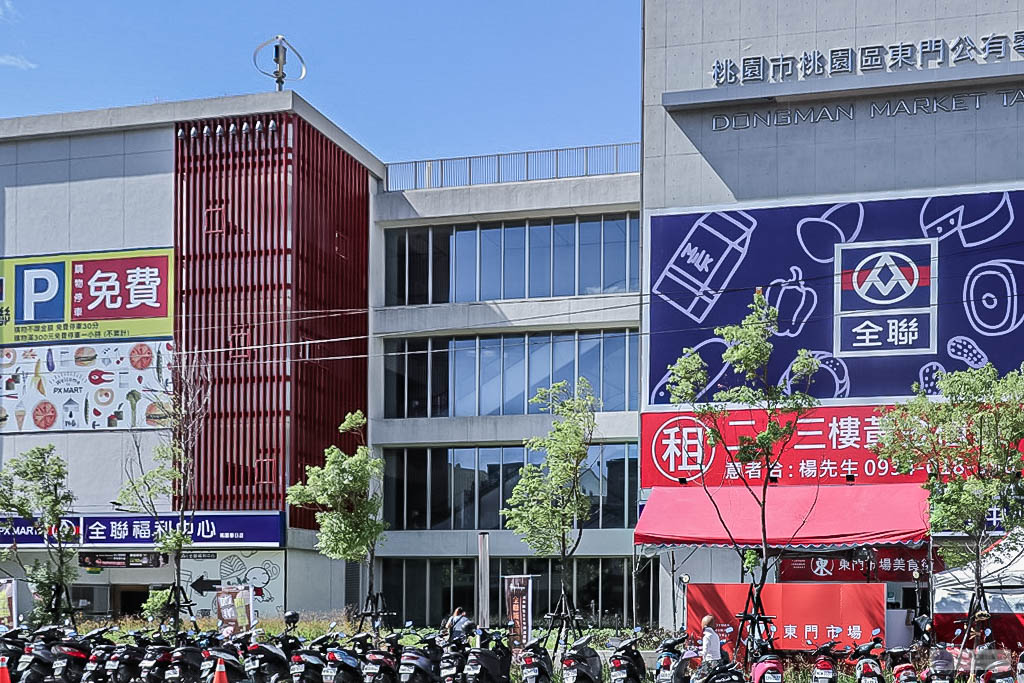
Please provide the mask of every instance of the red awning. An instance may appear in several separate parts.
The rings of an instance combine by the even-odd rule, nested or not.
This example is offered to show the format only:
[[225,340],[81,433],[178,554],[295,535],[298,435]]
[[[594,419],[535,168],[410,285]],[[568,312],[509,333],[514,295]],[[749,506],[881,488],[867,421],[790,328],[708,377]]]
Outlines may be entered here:
[[[774,547],[842,547],[921,543],[929,532],[927,493],[918,483],[905,484],[883,484],[770,487],[768,495],[767,521],[768,543]],[[743,486],[723,486],[709,490],[718,508],[718,513],[702,486],[692,483],[686,486],[653,488],[635,529],[634,544],[674,545],[731,546],[730,538],[719,518],[719,512],[736,542],[744,546],[761,546],[760,509],[750,490]]]

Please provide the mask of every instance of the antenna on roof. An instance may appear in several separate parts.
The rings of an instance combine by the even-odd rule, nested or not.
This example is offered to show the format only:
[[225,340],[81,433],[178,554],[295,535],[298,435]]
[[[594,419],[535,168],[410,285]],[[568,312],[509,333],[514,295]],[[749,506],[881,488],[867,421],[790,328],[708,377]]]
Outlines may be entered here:
[[[253,53],[253,64],[259,72],[274,79],[277,85],[277,91],[281,91],[286,80],[292,80],[296,81],[303,80],[307,73],[306,63],[298,51],[283,35],[277,35],[272,38],[260,44]],[[286,56],[288,47],[293,50],[301,66],[301,74],[296,78],[287,78],[285,71]],[[272,73],[260,67],[258,60],[259,52],[272,44],[274,45],[274,56],[273,61],[276,68]]]

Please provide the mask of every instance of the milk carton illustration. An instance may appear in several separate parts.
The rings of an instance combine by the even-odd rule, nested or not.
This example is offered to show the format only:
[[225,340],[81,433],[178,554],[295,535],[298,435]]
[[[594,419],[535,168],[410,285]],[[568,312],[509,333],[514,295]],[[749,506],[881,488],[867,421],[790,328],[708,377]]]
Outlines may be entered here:
[[746,212],[716,212],[703,215],[694,224],[680,243],[673,256],[652,287],[652,292],[696,322],[703,322],[734,275],[747,253],[752,232],[756,226],[756,220]]

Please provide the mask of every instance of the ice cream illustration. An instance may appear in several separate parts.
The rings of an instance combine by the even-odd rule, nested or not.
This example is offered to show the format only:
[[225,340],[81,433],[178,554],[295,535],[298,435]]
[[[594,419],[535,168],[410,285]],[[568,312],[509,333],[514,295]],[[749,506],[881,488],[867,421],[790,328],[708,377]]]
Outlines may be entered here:
[[703,322],[729,283],[747,253],[752,232],[757,223],[747,212],[709,212],[698,219],[684,237],[652,288],[652,292],[697,323]]
[[1005,259],[994,259],[972,267],[965,279],[963,293],[963,301],[968,321],[976,332],[985,336],[1001,336],[1016,330],[1024,321],[1024,310],[1021,310],[1020,298],[1024,284],[1024,261]]
[[984,244],[1000,236],[1013,224],[1014,218],[1013,208],[1008,192],[960,196],[933,197],[926,200],[922,206],[920,217],[921,228],[925,237],[943,240],[956,233],[964,247],[972,247]]
[[25,417],[26,413],[26,409],[24,404],[20,399],[15,408],[15,416],[19,431],[22,430]]

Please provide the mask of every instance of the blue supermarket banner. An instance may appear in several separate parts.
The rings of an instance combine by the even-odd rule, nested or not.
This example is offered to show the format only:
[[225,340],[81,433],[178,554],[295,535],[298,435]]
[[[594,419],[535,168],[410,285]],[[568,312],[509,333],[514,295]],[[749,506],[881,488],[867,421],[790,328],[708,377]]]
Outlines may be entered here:
[[822,363],[810,392],[821,399],[870,399],[908,396],[915,381],[934,394],[936,374],[994,363],[1002,372],[1019,366],[1024,357],[1016,332],[1024,322],[1024,224],[1014,224],[1024,209],[1024,192],[987,193],[651,217],[651,244],[649,404],[669,404],[667,369],[685,348],[695,348],[708,365],[709,382],[700,398],[708,398],[732,376],[720,357],[726,345],[713,329],[742,320],[757,287],[780,312],[775,359],[769,373],[783,386],[791,385],[789,366],[800,348],[809,349]]

